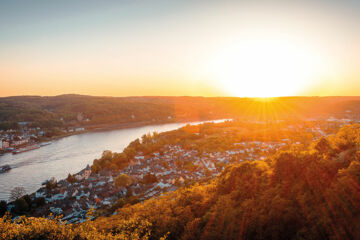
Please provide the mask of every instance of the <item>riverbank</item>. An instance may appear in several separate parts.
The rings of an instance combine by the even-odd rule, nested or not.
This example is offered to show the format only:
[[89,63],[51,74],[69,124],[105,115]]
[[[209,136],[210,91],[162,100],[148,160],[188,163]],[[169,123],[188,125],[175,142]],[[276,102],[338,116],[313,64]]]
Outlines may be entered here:
[[[130,124],[124,129],[117,129],[106,131],[95,130],[90,134],[79,134],[59,139],[44,147],[31,151],[18,154],[6,154],[0,157],[0,165],[8,164],[12,167],[11,171],[5,173],[0,175],[0,200],[8,200],[11,190],[15,187],[24,187],[27,193],[35,192],[40,187],[42,182],[53,177],[57,179],[65,179],[69,173],[73,174],[82,170],[88,164],[92,164],[95,159],[99,158],[104,150],[109,150],[115,152],[120,152],[133,140],[139,138],[143,135],[152,132],[158,132],[158,133],[175,130],[186,125],[188,122],[183,123],[156,124],[148,124],[144,126],[137,123],[139,127],[133,127],[136,125]],[[117,127],[123,127],[126,125],[121,125]],[[193,124],[198,122],[190,122]]]
[[[176,122],[156,122],[156,123],[149,121],[144,121],[140,122],[128,122],[124,123],[108,124],[96,124],[98,125],[81,126],[85,129],[81,131],[76,131],[65,133],[58,135],[50,137],[44,137],[40,139],[39,139],[38,143],[42,143],[47,142],[58,140],[63,138],[71,136],[76,135],[93,132],[108,131],[122,129],[134,128],[139,127],[154,125],[157,125],[171,123],[178,123]],[[10,153],[19,148],[29,145],[30,144],[24,144],[26,145],[22,145],[17,148],[11,148],[4,150],[0,150],[0,156],[1,156],[7,153]]]
[[197,119],[193,118],[195,119],[187,119],[175,121],[158,121],[156,122],[152,121],[130,122],[121,123],[109,124],[102,124],[83,126],[86,129],[82,131],[76,131],[69,133],[64,134],[43,139],[41,142],[44,142],[56,140],[66,137],[76,135],[93,132],[108,131],[114,130],[127,129],[139,127],[162,125],[163,124],[178,124],[189,123],[200,122],[215,121],[224,120],[224,121],[228,120],[232,120],[232,118],[226,118],[204,119]]
[[[86,214],[91,206],[102,211],[108,211],[108,214],[112,214],[111,207],[119,198],[128,201],[126,191],[129,190],[130,194],[134,194],[132,199],[138,201],[142,201],[154,196],[158,196],[164,192],[176,190],[183,183],[185,178],[189,181],[198,181],[210,178],[218,174],[221,169],[215,167],[213,160],[213,156],[202,159],[199,158],[197,150],[186,150],[175,143],[167,142],[163,142],[156,151],[162,152],[162,154],[156,153],[143,155],[142,151],[137,149],[136,155],[128,166],[122,169],[111,168],[111,170],[105,168],[98,171],[91,168],[90,164],[85,168],[74,174],[70,178],[57,181],[53,178],[47,186],[38,189],[29,195],[32,202],[39,202],[39,197],[44,204],[33,209],[32,216],[46,216],[50,214],[63,215],[63,220],[69,223],[81,222],[86,220]],[[138,182],[129,189],[125,190],[115,184],[117,178],[121,174],[125,174],[132,177],[133,181]],[[187,161],[193,159],[197,169],[196,174],[188,169],[184,171],[183,167],[175,164],[186,159]],[[217,160],[231,157],[234,153],[232,150],[216,154]],[[144,183],[143,174],[152,174],[156,178]],[[177,124],[176,130],[187,123],[181,125]],[[130,142],[134,139],[127,135]],[[14,206],[14,202],[10,202],[9,206]],[[164,162],[167,167],[160,167]],[[192,122],[193,125],[199,122]],[[145,145],[148,143],[141,143]]]
[[[191,118],[193,119],[185,119],[176,121],[172,120],[160,121],[155,122],[153,121],[129,122],[122,123],[108,124],[100,124],[84,126],[78,126],[85,129],[84,130],[78,131],[69,132],[59,135],[50,137],[46,137],[39,139],[38,143],[49,142],[61,139],[66,137],[88,133],[95,132],[108,131],[133,128],[149,126],[153,126],[165,124],[181,124],[185,123],[204,122],[211,121],[228,120],[232,120],[230,119],[219,118],[213,119],[204,119],[198,120],[200,119]],[[12,152],[18,148],[13,148],[15,149],[0,150],[0,157],[5,154]],[[23,146],[19,146],[19,148],[22,147],[29,145],[27,144]]]

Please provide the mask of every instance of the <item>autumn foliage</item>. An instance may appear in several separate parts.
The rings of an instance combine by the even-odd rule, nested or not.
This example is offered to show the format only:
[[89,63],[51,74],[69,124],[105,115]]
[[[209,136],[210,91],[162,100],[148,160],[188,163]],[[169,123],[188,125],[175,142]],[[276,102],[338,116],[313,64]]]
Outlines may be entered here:
[[334,136],[319,139],[311,144],[307,149],[293,149],[280,151],[263,161],[249,161],[228,165],[220,175],[209,182],[182,188],[174,192],[133,205],[126,205],[116,210],[116,214],[109,217],[102,216],[95,220],[76,225],[66,225],[55,219],[25,218],[12,222],[6,216],[0,220],[0,237],[4,239],[157,239],[165,237],[169,239],[328,239],[360,239],[360,125],[350,125],[344,127]]

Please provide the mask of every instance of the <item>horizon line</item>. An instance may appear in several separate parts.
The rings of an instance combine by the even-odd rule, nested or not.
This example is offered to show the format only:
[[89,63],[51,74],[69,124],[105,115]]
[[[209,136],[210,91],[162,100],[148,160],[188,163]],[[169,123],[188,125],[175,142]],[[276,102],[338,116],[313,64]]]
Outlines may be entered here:
[[0,96],[0,99],[6,98],[23,97],[37,97],[46,98],[65,96],[82,96],[91,97],[114,98],[149,98],[153,97],[164,98],[179,98],[183,97],[196,98],[228,98],[251,99],[265,99],[288,98],[327,98],[331,97],[352,98],[360,98],[360,95],[326,95],[322,96],[318,95],[309,95],[311,96],[303,95],[295,95],[283,96],[263,97],[259,97],[253,96],[255,97],[243,96],[212,96],[190,95],[137,95],[121,96],[99,95],[92,95],[72,93],[63,93],[65,94],[53,95],[18,95]]

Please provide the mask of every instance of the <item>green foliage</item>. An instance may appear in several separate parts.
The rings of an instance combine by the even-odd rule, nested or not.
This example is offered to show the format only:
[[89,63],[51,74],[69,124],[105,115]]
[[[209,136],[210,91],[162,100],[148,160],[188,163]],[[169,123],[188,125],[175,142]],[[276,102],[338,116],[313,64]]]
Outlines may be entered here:
[[5,130],[12,129],[17,130],[19,127],[17,123],[12,121],[3,121],[5,122],[0,122],[0,130]]
[[[31,127],[40,127],[48,129],[53,129],[57,127],[71,126],[80,123],[83,125],[124,124],[132,122],[145,123],[155,123],[170,122],[178,119],[181,120],[198,118],[200,112],[204,119],[205,118],[224,116],[223,113],[215,109],[210,105],[213,100],[205,101],[201,98],[187,98],[151,97],[130,97],[126,98],[104,97],[97,97],[78,95],[61,95],[53,97],[27,96],[12,97],[0,98],[0,130],[14,129],[18,128],[17,122],[22,121],[32,122]],[[80,113],[84,120],[78,119]],[[213,113],[209,114],[211,108]],[[90,121],[83,121],[88,118]],[[172,119],[167,118],[172,115]],[[175,104],[177,108],[175,113]],[[181,116],[177,118],[176,114]]]

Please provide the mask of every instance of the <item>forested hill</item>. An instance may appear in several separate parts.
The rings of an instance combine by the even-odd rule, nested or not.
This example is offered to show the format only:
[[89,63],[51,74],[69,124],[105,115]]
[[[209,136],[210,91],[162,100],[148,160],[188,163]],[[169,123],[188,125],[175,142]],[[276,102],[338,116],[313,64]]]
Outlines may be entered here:
[[79,95],[62,95],[51,97],[29,96],[6,97],[0,98],[0,129],[16,128],[16,122],[31,122],[33,126],[48,127],[60,127],[66,125],[88,125],[136,122],[163,122],[210,119],[232,117],[256,119],[282,118],[286,117],[293,118],[317,118],[322,117],[327,118],[331,116],[339,118],[355,117],[359,119],[360,111],[360,97],[288,97],[263,100],[247,98],[240,98],[222,97],[216,98],[194,97],[99,97]]
[[360,239],[360,125],[346,125],[335,135],[315,141],[305,150],[294,148],[278,152],[264,161],[248,161],[237,164],[230,164],[213,182],[203,185],[195,185],[189,188],[184,188],[160,198],[148,200],[143,203],[125,207],[118,209],[117,214],[108,218],[97,219],[94,223],[96,229],[113,233],[124,220],[133,221],[140,225],[145,222],[150,224],[151,239],[157,239],[165,235],[172,239]]
[[176,191],[132,205],[126,205],[120,208],[110,217],[99,217],[95,220],[76,225],[59,223],[57,219],[31,218],[22,218],[14,223],[6,216],[0,220],[0,235],[5,239],[179,239],[328,239],[360,239],[360,125],[346,125],[334,135],[314,141],[305,148],[292,148],[281,150],[264,160],[246,161],[239,163],[230,164],[212,181],[181,188]]

